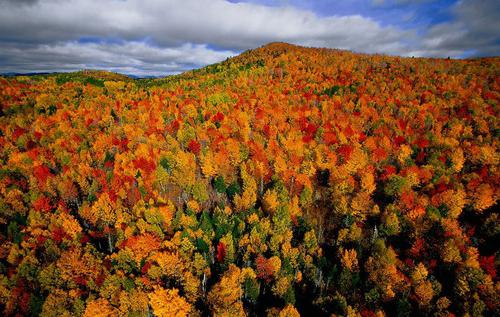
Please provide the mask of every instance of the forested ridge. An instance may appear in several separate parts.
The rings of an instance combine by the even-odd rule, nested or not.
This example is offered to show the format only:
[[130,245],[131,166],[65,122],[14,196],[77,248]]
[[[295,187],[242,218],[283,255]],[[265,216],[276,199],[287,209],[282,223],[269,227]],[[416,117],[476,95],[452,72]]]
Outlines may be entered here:
[[360,54],[339,50],[308,48],[281,43],[272,43],[211,66],[167,78],[134,80],[122,75],[98,71],[0,78],[0,309],[5,316],[358,316],[500,316],[500,285],[498,276],[500,223],[498,218],[500,61],[498,57],[466,60],[411,58]]

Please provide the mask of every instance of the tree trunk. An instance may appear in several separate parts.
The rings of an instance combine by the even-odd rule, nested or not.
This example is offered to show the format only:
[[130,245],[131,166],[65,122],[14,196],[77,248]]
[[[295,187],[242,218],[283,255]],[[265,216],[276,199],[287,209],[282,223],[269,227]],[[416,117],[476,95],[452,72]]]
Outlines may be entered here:
[[112,253],[113,253],[113,249],[111,235],[112,234],[108,233],[108,244],[109,252]]

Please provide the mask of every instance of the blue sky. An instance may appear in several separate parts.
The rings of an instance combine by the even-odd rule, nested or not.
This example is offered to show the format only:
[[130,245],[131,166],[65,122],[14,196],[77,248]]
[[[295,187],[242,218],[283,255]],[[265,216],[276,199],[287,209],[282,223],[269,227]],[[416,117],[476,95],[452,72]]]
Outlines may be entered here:
[[304,0],[257,0],[253,1],[237,0],[232,0],[233,3],[241,3],[245,2],[277,7],[288,5],[315,12],[319,16],[346,15],[360,15],[371,18],[379,22],[383,25],[396,25],[403,28],[408,28],[419,27],[424,28],[434,24],[451,21],[453,19],[452,8],[458,1],[456,0],[444,0],[440,1],[420,0],[415,1],[407,0],[398,0],[400,1],[388,0],[383,1],[365,0],[337,1],[325,0],[308,1]]
[[121,0],[0,0],[0,72],[25,72],[70,71],[86,68],[96,68],[143,76],[155,76],[171,74],[217,62],[246,50],[274,41],[283,41],[301,45],[345,49],[361,52],[408,56],[425,56],[457,58],[500,55],[500,1],[492,0],[350,0],[317,0],[313,1],[297,0]]

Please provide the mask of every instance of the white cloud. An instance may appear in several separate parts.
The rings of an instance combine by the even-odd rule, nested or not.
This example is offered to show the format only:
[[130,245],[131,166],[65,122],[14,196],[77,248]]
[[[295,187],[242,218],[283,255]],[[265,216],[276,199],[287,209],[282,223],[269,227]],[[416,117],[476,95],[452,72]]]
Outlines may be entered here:
[[258,46],[271,41],[289,41],[297,43],[318,42],[328,46],[364,49],[367,38],[373,42],[372,51],[379,51],[388,42],[393,41],[404,33],[394,28],[380,26],[377,22],[361,16],[329,17],[319,17],[312,12],[297,9],[290,6],[272,7],[247,3],[231,3],[220,0],[147,1],[137,0],[122,1],[114,0],[46,0],[27,6],[7,4],[7,8],[0,11],[0,38],[13,40],[20,38],[34,42],[40,42],[68,40],[86,36],[117,37],[132,40],[139,40],[146,36],[151,37],[158,45],[167,46],[188,42],[201,44],[208,43],[221,47],[236,49],[244,49]]

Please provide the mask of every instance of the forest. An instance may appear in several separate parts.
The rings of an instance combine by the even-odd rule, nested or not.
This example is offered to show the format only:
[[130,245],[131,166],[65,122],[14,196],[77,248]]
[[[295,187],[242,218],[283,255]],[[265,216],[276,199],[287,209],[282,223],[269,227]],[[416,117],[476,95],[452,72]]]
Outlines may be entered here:
[[309,48],[273,42],[214,65],[159,79],[138,79],[103,71],[86,71],[28,76],[0,77],[0,310],[4,316],[336,316],[500,316],[499,248],[500,228],[498,200],[500,194],[499,145],[500,57],[457,60],[360,54],[342,50]]

